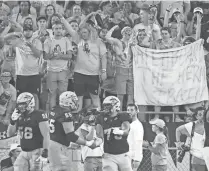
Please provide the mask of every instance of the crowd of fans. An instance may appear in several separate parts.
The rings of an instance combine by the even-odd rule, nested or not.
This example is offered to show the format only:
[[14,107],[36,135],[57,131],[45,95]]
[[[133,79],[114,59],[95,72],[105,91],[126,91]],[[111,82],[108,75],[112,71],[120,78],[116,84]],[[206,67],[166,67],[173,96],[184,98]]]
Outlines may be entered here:
[[[134,103],[133,71],[131,46],[138,45],[146,48],[159,49],[168,49],[183,46],[202,38],[204,41],[206,68],[208,69],[209,33],[209,3],[206,1],[193,1],[186,0],[182,1],[71,1],[0,1],[0,63],[1,75],[0,98],[0,121],[8,125],[10,115],[14,109],[17,95],[23,92],[30,92],[35,96],[37,109],[49,110],[56,106],[58,97],[62,92],[69,91],[74,91],[78,97],[79,101],[79,112],[82,108],[91,106],[100,108],[102,99],[110,95],[117,96],[123,105],[122,110],[126,110],[127,104]],[[209,102],[205,101],[195,104],[190,104],[183,106],[171,106],[174,112],[184,111],[191,116],[195,107],[204,106],[207,110]],[[154,109],[147,106],[139,106],[140,113],[153,109],[156,113],[153,119],[159,118],[158,114],[161,110],[161,106],[154,106]],[[191,117],[183,117],[176,114],[175,122],[191,121]],[[139,113],[139,119],[144,122],[147,121],[146,115]],[[164,115],[165,122],[171,121],[171,117]],[[163,110],[172,110],[168,108],[163,107]]]

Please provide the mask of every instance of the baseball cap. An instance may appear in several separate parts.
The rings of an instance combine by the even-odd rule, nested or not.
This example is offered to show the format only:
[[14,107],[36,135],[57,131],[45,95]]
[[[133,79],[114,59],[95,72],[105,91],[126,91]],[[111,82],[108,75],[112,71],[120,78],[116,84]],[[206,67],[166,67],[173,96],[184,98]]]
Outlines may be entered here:
[[165,126],[165,122],[161,119],[157,119],[149,122],[151,125],[155,125],[161,128],[164,128]]
[[24,24],[26,25],[23,25],[23,31],[29,30],[33,31],[33,29],[32,25],[28,24]]
[[46,16],[42,15],[40,16],[36,19],[37,22],[42,19],[45,20],[47,20]]
[[11,144],[9,152],[10,152],[18,148],[19,147],[21,146],[18,144]]
[[202,15],[203,13],[203,9],[199,7],[196,7],[193,12],[193,13],[200,12]]

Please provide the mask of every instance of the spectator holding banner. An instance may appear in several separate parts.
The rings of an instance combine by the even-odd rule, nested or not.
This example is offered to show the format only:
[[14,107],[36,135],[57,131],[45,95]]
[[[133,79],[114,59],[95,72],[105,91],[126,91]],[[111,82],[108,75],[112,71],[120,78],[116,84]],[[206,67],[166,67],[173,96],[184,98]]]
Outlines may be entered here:
[[13,165],[21,151],[21,148],[19,144],[11,144],[9,152],[9,157],[5,159],[1,160],[0,167],[1,165],[0,169],[1,167],[1,171],[14,171]]

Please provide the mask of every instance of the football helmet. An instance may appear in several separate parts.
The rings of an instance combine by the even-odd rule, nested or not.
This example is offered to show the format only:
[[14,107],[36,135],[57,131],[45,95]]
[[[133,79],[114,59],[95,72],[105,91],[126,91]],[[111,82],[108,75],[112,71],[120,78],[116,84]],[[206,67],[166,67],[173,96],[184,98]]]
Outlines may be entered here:
[[59,100],[59,105],[62,107],[67,107],[71,109],[73,111],[77,110],[78,108],[78,99],[76,94],[75,93],[70,91],[65,91],[67,92],[64,92],[60,95]]
[[116,111],[120,111],[120,101],[117,97],[113,96],[109,96],[105,98],[103,102],[103,105],[102,106],[104,111],[109,111],[114,107],[116,107]]
[[16,106],[17,106],[17,110],[21,113],[28,111],[31,111],[35,109],[35,101],[34,97],[31,93],[25,92],[23,93],[22,93],[18,96]]

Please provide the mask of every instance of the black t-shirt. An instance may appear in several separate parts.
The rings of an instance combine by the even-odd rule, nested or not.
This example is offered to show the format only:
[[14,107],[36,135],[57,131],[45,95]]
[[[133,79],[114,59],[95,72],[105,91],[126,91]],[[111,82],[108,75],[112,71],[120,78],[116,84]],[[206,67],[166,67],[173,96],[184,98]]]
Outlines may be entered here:
[[13,166],[13,164],[11,158],[12,157],[8,157],[8,158],[1,160],[1,171],[3,171],[3,169],[9,168]]

